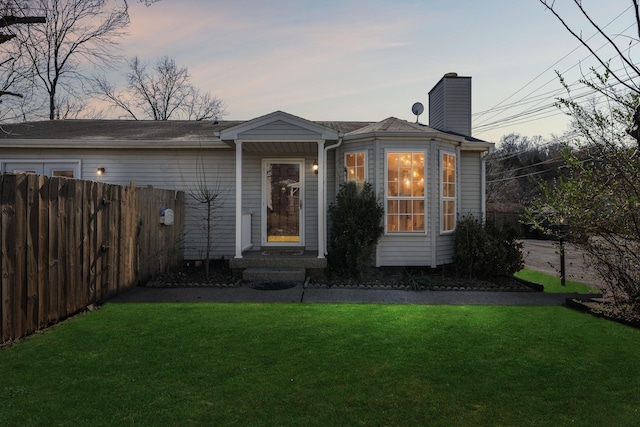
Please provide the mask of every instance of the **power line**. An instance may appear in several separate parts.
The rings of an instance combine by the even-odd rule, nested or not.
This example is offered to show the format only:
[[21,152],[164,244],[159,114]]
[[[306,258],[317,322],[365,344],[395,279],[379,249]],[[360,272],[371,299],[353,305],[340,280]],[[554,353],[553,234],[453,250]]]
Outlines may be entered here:
[[[519,112],[511,116],[505,117],[489,123],[474,127],[475,134],[481,134],[488,131],[503,128],[509,126],[526,123],[563,114],[565,114],[557,109],[557,102],[554,100],[553,102],[534,109],[535,105],[524,111]],[[585,86],[583,90],[571,96],[571,100],[578,100],[590,96],[595,96],[596,101],[601,100],[606,96],[591,88]],[[624,84],[620,82],[611,84],[610,88],[615,88]],[[628,82],[633,80],[630,76],[622,81]],[[548,110],[554,110],[554,113],[548,113]],[[555,92],[559,94],[562,90]],[[621,69],[615,72],[624,71]]]
[[[488,114],[508,100],[519,93],[535,81],[573,53],[582,47],[581,43],[573,49],[536,76],[515,92],[493,107],[480,114],[480,118],[483,114]],[[629,10],[631,9],[631,5],[624,10],[603,27],[602,28],[606,28],[618,19]],[[553,79],[543,85],[535,89],[524,97],[525,98],[553,81]],[[599,34],[597,31],[587,39],[587,42]],[[597,51],[609,44],[605,42],[601,47],[595,50]],[[493,115],[479,124],[485,123],[483,122],[491,119],[496,116]],[[570,70],[579,64],[575,64],[567,70],[565,72]],[[624,30],[627,31],[631,26]]]
[[[504,103],[526,88],[556,65],[565,59],[583,45],[579,45],[535,77],[517,91],[494,106],[487,110],[474,114],[477,121],[488,114],[495,113],[486,118],[473,127],[474,133],[479,134],[483,133],[487,131],[504,127],[511,125],[520,124],[551,117],[556,116],[563,113],[559,112],[550,114],[544,112],[555,107],[555,102],[544,105],[540,107],[539,105],[549,99],[550,96],[559,95],[563,89],[547,92],[533,96],[535,93],[555,80],[555,77],[530,92],[517,101],[504,105]],[[525,110],[508,117],[495,120],[489,123],[486,122],[506,111],[515,107],[527,105],[535,103]],[[630,5],[602,28],[606,28],[627,12],[631,7]],[[576,96],[575,98],[581,98],[593,94],[594,90],[589,90]],[[580,79],[567,86],[570,88],[580,84]],[[564,73],[580,65],[581,61],[564,71]],[[606,42],[595,51],[600,50],[610,44]],[[622,31],[622,34],[628,30],[634,25],[630,25]],[[597,32],[590,37],[585,41],[590,40],[598,34]],[[639,43],[635,42],[629,49]],[[526,120],[521,118],[528,116]]]

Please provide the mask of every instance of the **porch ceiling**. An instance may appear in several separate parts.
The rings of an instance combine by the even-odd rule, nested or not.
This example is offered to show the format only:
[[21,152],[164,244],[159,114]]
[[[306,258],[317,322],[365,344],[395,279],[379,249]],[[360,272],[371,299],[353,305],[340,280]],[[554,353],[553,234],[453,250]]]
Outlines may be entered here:
[[318,142],[303,142],[281,141],[277,142],[275,141],[243,141],[242,143],[243,151],[249,153],[289,154],[304,154],[315,155],[318,151]]

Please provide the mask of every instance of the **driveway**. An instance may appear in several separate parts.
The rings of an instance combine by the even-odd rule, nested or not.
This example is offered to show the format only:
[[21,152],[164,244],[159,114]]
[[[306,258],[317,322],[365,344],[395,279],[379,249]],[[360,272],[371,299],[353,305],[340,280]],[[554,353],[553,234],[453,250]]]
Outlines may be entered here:
[[[559,277],[560,267],[560,256],[558,247],[556,242],[544,240],[533,240],[525,239],[523,242],[523,254],[525,267],[529,269],[542,272]],[[572,244],[565,244],[565,257],[566,279],[595,286],[599,288],[604,287],[589,264],[584,261],[582,252]]]

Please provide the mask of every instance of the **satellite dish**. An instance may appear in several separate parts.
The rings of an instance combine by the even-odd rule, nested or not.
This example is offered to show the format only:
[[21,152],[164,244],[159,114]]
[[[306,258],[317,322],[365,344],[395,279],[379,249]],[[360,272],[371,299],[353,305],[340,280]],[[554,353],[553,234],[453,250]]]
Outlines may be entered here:
[[415,116],[416,114],[416,123],[420,122],[419,121],[419,117],[424,111],[424,107],[422,103],[418,102],[417,102],[413,104],[412,108],[412,112]]

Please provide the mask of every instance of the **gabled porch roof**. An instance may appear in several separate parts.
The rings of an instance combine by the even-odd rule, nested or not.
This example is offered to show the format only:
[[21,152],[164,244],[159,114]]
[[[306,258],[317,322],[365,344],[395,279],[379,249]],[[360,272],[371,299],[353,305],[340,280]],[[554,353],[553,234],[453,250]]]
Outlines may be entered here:
[[341,133],[332,128],[281,111],[277,111],[216,132],[216,136],[229,145],[233,147],[237,141],[242,142],[244,152],[300,153],[312,154],[317,152],[317,146],[319,142],[330,141],[337,141]]

